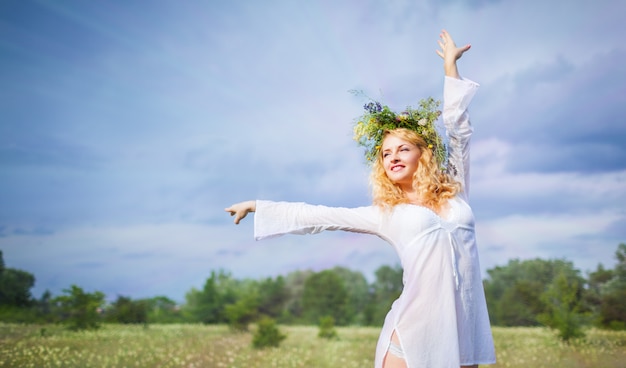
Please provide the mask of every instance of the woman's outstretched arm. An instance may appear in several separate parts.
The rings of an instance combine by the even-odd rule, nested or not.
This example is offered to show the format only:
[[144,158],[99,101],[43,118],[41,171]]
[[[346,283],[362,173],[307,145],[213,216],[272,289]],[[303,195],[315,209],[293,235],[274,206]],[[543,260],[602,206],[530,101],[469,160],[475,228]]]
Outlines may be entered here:
[[300,202],[276,202],[264,200],[255,200],[236,203],[224,209],[235,217],[234,221],[237,225],[249,212],[256,212],[254,223],[254,237],[258,240],[288,234],[314,234],[324,231],[334,231],[339,230],[360,233],[375,234],[386,239],[386,235],[381,231],[381,212],[376,208],[371,206],[354,208],[332,207],[308,204]]
[[442,50],[436,50],[437,54],[444,60],[444,71],[446,76],[460,79],[460,77],[456,62],[463,54],[471,48],[470,43],[458,48],[450,35],[446,30],[442,30],[438,43],[441,49]]
[[248,213],[256,211],[256,201],[252,200],[253,201],[247,201],[234,204],[229,207],[225,208],[225,211],[230,213],[230,215],[235,217],[234,222],[235,224],[239,224],[240,220],[246,217]]

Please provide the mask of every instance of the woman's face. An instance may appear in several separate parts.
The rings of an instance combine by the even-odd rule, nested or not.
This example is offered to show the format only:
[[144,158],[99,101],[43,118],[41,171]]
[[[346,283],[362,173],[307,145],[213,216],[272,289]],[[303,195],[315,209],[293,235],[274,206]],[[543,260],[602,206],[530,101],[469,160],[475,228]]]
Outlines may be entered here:
[[384,140],[381,148],[382,150],[383,166],[387,176],[393,183],[399,185],[403,190],[412,188],[413,180],[413,176],[419,165],[419,160],[421,156],[421,151],[418,146],[412,143],[394,135],[388,135]]

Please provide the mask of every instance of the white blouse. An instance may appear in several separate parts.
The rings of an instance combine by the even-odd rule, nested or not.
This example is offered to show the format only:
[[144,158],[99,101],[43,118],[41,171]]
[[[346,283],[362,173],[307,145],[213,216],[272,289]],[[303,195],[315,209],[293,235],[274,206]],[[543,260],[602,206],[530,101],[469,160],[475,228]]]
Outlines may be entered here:
[[277,202],[257,200],[254,233],[257,240],[287,234],[312,234],[327,230],[339,230],[376,235],[391,244],[398,254],[403,268],[403,290],[387,315],[377,344],[375,368],[381,367],[394,331],[400,342],[408,367],[457,368],[462,365],[485,364],[495,363],[495,354],[482,282],[477,248],[473,212],[467,203],[469,192],[469,142],[472,131],[467,108],[479,85],[469,80],[445,77],[443,118],[449,139],[449,161],[455,168],[454,178],[461,183],[463,191],[450,201],[444,218],[427,208],[409,204],[396,205],[389,213],[374,206],[354,208],[338,208],[297,203]]

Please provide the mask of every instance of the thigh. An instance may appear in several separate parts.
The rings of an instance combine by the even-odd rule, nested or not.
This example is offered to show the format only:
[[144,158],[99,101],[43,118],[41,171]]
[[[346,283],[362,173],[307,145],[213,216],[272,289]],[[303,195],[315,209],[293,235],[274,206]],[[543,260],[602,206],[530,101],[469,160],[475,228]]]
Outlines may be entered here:
[[[407,368],[405,360],[387,351],[384,358],[383,363],[383,368]],[[391,338],[391,342],[395,343],[396,345],[400,345],[399,339],[397,337],[395,331],[394,331]]]

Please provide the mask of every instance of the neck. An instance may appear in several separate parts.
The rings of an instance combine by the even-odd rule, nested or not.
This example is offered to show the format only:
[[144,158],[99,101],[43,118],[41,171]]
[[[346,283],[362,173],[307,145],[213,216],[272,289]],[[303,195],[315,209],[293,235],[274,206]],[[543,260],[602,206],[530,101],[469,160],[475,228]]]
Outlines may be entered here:
[[417,204],[421,204],[421,200],[420,196],[415,189],[411,187],[412,188],[402,189],[410,203]]

